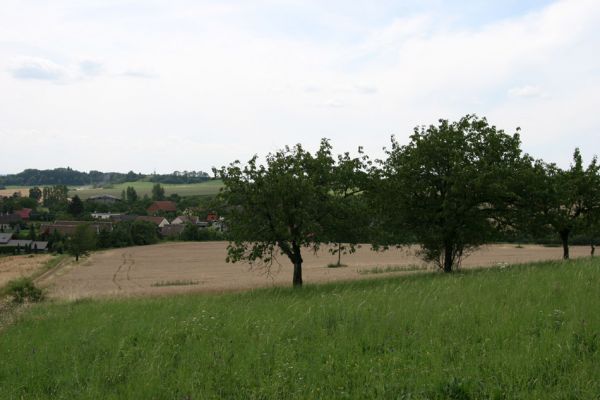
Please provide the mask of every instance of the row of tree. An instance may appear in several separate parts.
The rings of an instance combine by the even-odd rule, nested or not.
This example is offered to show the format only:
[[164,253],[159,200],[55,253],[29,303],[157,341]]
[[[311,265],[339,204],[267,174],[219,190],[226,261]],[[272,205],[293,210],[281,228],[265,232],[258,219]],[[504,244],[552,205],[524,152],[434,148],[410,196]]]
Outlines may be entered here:
[[229,233],[228,261],[246,260],[270,266],[278,253],[287,256],[294,265],[293,285],[302,285],[302,249],[317,250],[322,243],[336,243],[336,251],[353,250],[354,245],[361,242],[371,243],[375,248],[397,245],[420,244],[422,259],[436,264],[445,272],[452,272],[470,251],[485,243],[505,238],[557,234],[563,243],[564,259],[569,257],[569,239],[575,231],[585,232],[590,241],[592,252],[600,230],[600,173],[596,158],[585,168],[579,150],[575,151],[572,165],[567,170],[522,153],[519,131],[509,135],[489,124],[485,118],[469,115],[455,122],[440,120],[437,126],[417,127],[405,146],[393,138],[384,160],[371,160],[359,150],[358,158],[345,153],[334,158],[329,140],[323,139],[318,150],[313,155],[298,144],[268,155],[264,164],[260,164],[256,156],[244,165],[237,161],[214,172],[226,185],[220,196],[226,206]]

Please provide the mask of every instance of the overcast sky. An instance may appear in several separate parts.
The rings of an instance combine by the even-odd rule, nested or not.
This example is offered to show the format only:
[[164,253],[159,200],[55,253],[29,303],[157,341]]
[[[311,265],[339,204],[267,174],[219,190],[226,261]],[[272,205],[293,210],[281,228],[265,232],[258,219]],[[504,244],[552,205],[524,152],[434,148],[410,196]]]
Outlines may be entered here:
[[300,142],[312,150],[322,137],[331,138],[335,152],[354,151],[359,145],[376,158],[393,133],[404,143],[416,125],[436,123],[439,118],[455,119],[474,112],[510,133],[521,126],[524,150],[536,157],[568,166],[573,149],[579,145],[586,160],[600,151],[600,0],[503,0],[321,1],[299,0],[275,1],[117,0],[0,0],[0,173],[14,173],[30,167],[43,169],[66,166],[81,170],[158,172],[205,170]]

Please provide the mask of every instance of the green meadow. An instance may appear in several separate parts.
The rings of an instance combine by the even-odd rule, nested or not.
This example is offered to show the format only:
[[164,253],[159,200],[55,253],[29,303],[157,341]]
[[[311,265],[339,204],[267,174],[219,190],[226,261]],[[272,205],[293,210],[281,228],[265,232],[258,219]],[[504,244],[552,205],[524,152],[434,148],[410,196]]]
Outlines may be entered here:
[[583,259],[569,262],[551,262],[446,274],[436,273],[305,287],[299,290],[280,288],[238,293],[147,298],[41,303],[22,311],[15,322],[0,332],[0,399],[10,399],[448,399],[599,399],[600,391],[600,260]]
[[[128,182],[120,184],[115,184],[105,188],[71,188],[69,192],[69,196],[73,196],[77,194],[80,198],[84,200],[92,196],[106,194],[120,197],[123,190],[130,186],[135,188],[138,196],[142,197],[145,195],[152,196],[152,188],[155,183],[146,181],[137,181],[135,182]],[[206,195],[216,195],[223,185],[221,180],[211,180],[202,183],[186,184],[160,184],[164,189],[167,196],[175,193],[181,196]]]

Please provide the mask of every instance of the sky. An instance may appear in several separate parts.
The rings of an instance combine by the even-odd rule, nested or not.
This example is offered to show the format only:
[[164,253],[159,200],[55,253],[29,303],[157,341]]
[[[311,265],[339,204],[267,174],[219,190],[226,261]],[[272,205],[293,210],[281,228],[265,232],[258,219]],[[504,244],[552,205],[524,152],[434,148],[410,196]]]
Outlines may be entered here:
[[284,0],[224,1],[172,0],[0,0],[0,174],[15,173],[27,168],[69,167],[80,170],[159,172],[212,169],[237,160],[244,161],[298,143],[314,151],[322,138],[330,138],[335,153],[355,152],[360,145],[374,158],[381,157],[392,135],[405,144],[415,126],[434,124],[441,118],[455,120],[467,114],[477,114],[510,134],[520,127],[524,152],[567,168],[576,146],[588,162],[600,150],[600,0],[462,0],[354,1]]

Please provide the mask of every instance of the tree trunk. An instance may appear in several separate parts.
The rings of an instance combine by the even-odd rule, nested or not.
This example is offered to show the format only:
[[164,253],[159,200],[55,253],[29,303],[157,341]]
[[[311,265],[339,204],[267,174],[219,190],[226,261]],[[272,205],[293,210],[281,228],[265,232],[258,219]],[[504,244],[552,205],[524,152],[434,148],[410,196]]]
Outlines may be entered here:
[[338,257],[337,266],[339,267],[341,264],[341,243],[338,243]]
[[76,262],[78,262],[79,257],[79,253],[77,253],[75,254]]
[[595,244],[593,238],[590,244],[591,246],[591,251],[590,253],[591,257],[594,257],[595,253]]
[[293,286],[296,287],[301,287],[303,283],[302,278],[302,264],[301,260],[299,263],[298,261],[294,263],[293,282]]
[[563,259],[569,259],[569,241],[568,243],[569,235],[569,230],[562,230],[560,233],[563,249]]
[[452,271],[453,264],[452,253],[452,245],[450,245],[446,244],[444,248],[444,258],[443,271],[447,273],[453,272]]
[[293,265],[294,263],[293,283],[293,287],[301,287],[303,283],[302,276],[302,264],[303,260],[301,256],[301,251],[300,247],[296,242],[292,242],[292,247],[294,258]]

